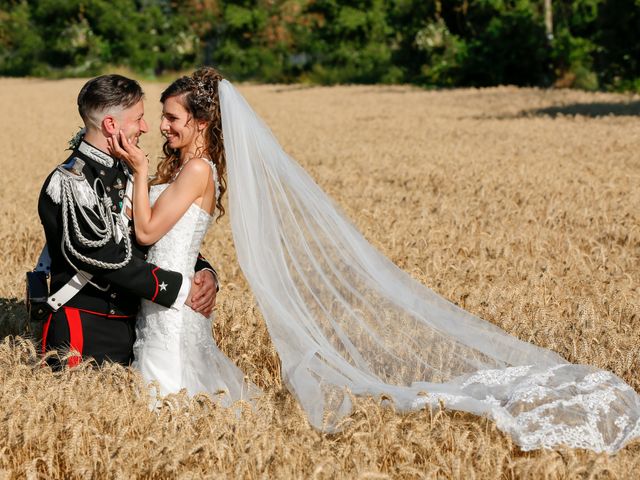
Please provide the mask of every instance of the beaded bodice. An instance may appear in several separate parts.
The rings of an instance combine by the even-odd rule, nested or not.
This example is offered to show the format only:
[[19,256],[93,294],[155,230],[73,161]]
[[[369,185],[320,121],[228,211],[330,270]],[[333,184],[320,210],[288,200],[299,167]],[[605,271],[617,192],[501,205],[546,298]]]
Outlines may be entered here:
[[[193,203],[185,213],[171,229],[150,248],[148,255],[148,261],[162,268],[179,272],[186,276],[192,276],[200,247],[213,218],[209,213]],[[152,185],[150,192],[150,199],[152,206],[166,188],[169,184]]]
[[[172,228],[149,249],[148,261],[162,268],[179,272],[186,276],[192,276],[200,247],[206,233],[214,217],[197,205],[193,203],[184,214]],[[151,186],[149,195],[152,207],[170,183]],[[215,189],[215,196],[217,199],[219,192],[219,186],[217,172],[214,163],[205,159],[211,168]],[[182,167],[175,174],[174,179],[179,175]]]
[[[191,204],[176,224],[149,249],[147,260],[161,268],[181,273],[185,279],[193,279],[194,269],[201,244],[214,217],[195,204]],[[168,348],[177,346],[176,339],[185,335],[193,339],[210,337],[210,320],[194,312],[183,304],[171,309],[167,309],[150,301],[143,300],[138,318],[137,338],[134,350],[138,356],[144,343],[150,340],[159,342]],[[152,186],[149,194],[152,207],[160,196],[171,183]],[[216,197],[218,193],[218,185],[215,167],[210,163],[216,188]]]

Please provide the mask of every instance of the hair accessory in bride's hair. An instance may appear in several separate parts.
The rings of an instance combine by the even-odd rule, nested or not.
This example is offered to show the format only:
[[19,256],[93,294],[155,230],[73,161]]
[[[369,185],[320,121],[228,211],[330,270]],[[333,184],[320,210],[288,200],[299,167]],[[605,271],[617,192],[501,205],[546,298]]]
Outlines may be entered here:
[[214,83],[215,82],[199,79],[195,81],[195,88],[192,94],[193,102],[197,107],[206,111],[210,111],[215,103],[216,91]]

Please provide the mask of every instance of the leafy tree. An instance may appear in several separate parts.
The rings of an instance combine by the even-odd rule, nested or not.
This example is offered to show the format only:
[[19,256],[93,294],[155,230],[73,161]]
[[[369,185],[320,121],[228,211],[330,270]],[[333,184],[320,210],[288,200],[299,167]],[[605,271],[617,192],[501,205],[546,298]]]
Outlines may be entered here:
[[312,68],[308,78],[321,83],[335,83],[354,82],[363,83],[390,82],[402,80],[402,70],[394,66],[392,55],[391,40],[393,32],[387,21],[386,4],[383,0],[356,0],[345,5],[335,0],[319,0],[309,4],[304,12],[317,18],[316,31],[307,46],[312,62]]
[[542,7],[542,2],[526,0],[511,1],[495,0],[479,0],[474,2],[458,1],[447,3],[447,8],[443,12],[443,17],[453,35],[465,42],[464,54],[461,59],[460,72],[457,78],[458,83],[481,86],[501,84],[530,85],[547,85],[551,78],[550,64],[551,52],[546,37]]
[[504,84],[573,86],[581,88],[640,89],[640,0],[552,0],[553,36],[546,31],[545,12],[549,2],[531,0],[297,0],[0,0],[0,74],[60,76],[96,74],[118,64],[150,76],[214,63],[231,78],[278,82],[356,83],[405,82],[431,86],[488,85]]
[[554,38],[552,42],[553,49],[552,54],[556,84],[581,88],[591,90],[597,89],[599,85],[598,78],[594,70],[594,55],[599,47],[595,42],[596,25],[598,14],[598,6],[605,0],[555,0],[554,5],[554,16],[556,25]]
[[52,0],[3,2],[0,18],[5,18],[0,29],[0,73],[16,75],[91,75],[99,72],[108,65],[123,65],[147,74],[159,73],[167,69],[180,69],[193,65],[199,49],[198,39],[192,32],[185,18],[171,15],[173,11],[170,2],[146,0]]
[[26,75],[42,70],[42,58],[45,47],[45,43],[34,24],[28,2],[4,2],[0,11],[0,73],[12,75]]
[[[430,0],[394,0],[388,3],[388,23],[393,33],[390,37],[390,45],[394,65],[402,71],[402,80],[414,83],[422,83],[446,85],[454,81],[455,74],[445,67],[451,62],[460,60],[443,57],[455,56],[459,54],[455,46],[449,46],[439,34],[448,35],[442,29],[447,27],[442,21],[441,13],[442,9],[441,2]],[[448,71],[447,76],[451,73],[451,78],[443,78],[439,73],[443,68]],[[445,40],[454,40],[454,36],[450,36]]]
[[593,34],[596,43],[598,47],[594,54],[594,64],[602,83],[616,89],[632,89],[640,92],[640,0],[610,0],[598,3],[597,17]]

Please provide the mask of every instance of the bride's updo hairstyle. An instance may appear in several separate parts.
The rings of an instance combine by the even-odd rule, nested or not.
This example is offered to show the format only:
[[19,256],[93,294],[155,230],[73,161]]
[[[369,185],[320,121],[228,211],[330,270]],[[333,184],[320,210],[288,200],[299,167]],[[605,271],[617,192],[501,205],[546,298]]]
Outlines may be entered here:
[[[188,122],[192,119],[207,121],[207,125],[204,133],[205,144],[195,155],[209,158],[216,166],[219,182],[219,194],[216,200],[216,206],[219,212],[218,219],[224,215],[225,210],[222,204],[222,198],[226,190],[226,161],[223,140],[222,124],[218,86],[223,77],[217,70],[211,67],[202,67],[189,76],[183,76],[177,79],[164,90],[160,100],[163,104],[168,98],[177,97],[190,115]],[[150,184],[160,184],[169,182],[180,168],[180,150],[170,148],[166,140],[163,147],[165,158],[159,163],[156,175]]]

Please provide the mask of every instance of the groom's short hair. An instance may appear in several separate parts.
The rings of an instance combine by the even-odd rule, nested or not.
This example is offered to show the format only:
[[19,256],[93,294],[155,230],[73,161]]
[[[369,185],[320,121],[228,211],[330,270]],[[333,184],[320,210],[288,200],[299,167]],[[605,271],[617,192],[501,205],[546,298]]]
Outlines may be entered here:
[[143,99],[144,93],[138,82],[117,74],[110,74],[96,77],[88,81],[81,89],[77,101],[79,113],[87,127],[99,128],[105,114],[114,114],[131,107]]

